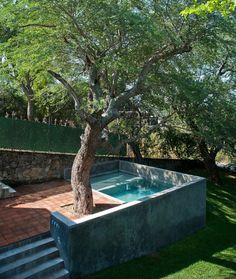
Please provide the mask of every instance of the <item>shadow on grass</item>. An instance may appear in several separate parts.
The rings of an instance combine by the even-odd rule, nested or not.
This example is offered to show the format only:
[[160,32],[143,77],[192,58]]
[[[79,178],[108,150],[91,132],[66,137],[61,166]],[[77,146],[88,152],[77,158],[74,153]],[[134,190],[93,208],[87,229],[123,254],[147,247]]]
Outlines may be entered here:
[[[152,255],[140,258],[118,266],[110,268],[98,273],[86,277],[87,279],[104,278],[118,278],[139,278],[150,279],[167,277],[174,278],[236,278],[236,186],[236,177],[227,178],[227,174],[224,174],[224,185],[220,188],[208,182],[207,199],[207,223],[205,227],[193,235],[171,246],[162,249],[158,252]],[[205,173],[195,173],[192,174],[203,175]]]

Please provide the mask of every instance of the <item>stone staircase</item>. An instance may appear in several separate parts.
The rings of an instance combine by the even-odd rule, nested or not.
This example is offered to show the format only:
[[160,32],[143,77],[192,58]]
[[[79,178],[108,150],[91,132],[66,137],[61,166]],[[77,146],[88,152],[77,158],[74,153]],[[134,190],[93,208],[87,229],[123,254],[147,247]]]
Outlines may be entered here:
[[0,181],[0,199],[6,198],[13,197],[16,195],[16,191],[12,188],[10,186],[6,185]]
[[0,248],[0,279],[65,279],[69,279],[69,272],[65,269],[64,265],[64,261],[60,258],[59,251],[56,246],[53,238],[47,233],[18,242],[17,243]]

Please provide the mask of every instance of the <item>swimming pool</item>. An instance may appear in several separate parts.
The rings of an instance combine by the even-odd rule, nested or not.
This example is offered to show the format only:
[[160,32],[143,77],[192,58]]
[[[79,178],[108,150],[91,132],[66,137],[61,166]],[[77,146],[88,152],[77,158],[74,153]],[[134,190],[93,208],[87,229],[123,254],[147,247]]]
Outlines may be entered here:
[[[205,179],[187,174],[161,169],[134,163],[114,160],[95,164],[91,171],[93,191],[100,191],[101,195],[114,195],[120,199],[124,200],[123,193],[129,201],[127,194],[132,194],[132,202],[122,202],[117,206],[108,209],[73,221],[56,212],[51,214],[51,233],[56,242],[68,270],[73,274],[82,276],[138,257],[150,254],[164,246],[175,242],[188,236],[205,225],[206,197],[206,190]],[[153,187],[156,192],[152,194]],[[111,200],[115,197],[109,196]]]
[[173,187],[174,185],[170,183],[159,181],[154,182],[148,179],[142,177],[129,174],[122,172],[117,172],[109,174],[102,175],[92,178],[92,187],[100,192],[108,195],[118,199],[124,202],[129,202],[137,200],[164,190]]

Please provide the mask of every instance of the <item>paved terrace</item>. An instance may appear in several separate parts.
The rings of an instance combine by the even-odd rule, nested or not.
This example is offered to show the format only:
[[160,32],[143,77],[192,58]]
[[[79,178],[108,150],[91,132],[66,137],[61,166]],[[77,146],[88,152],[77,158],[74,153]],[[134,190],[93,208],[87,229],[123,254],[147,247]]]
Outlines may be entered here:
[[[55,181],[46,183],[27,185],[15,187],[17,192],[17,196],[13,198],[9,198],[4,200],[0,200],[0,246],[4,246],[17,241],[42,233],[49,230],[49,226],[50,212],[57,211],[69,218],[73,220],[78,218],[62,206],[72,204],[72,200],[73,202],[71,187],[69,183],[62,180]],[[93,192],[95,207],[106,208],[112,207],[119,203],[111,199],[104,197],[101,193]]]

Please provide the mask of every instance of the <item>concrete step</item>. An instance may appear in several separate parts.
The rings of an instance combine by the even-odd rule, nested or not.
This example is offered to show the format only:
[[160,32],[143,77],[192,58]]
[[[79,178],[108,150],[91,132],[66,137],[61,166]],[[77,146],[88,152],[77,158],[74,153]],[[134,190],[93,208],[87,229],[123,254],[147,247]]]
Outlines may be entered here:
[[9,245],[0,247],[0,254],[5,252],[8,251],[15,249],[19,247],[21,247],[28,244],[33,243],[36,241],[41,240],[46,238],[51,237],[51,235],[49,231],[48,232],[37,235],[27,238],[23,240],[18,241],[14,243],[10,244]]
[[49,274],[45,274],[44,279],[68,279],[70,278],[69,273],[66,269],[61,269],[61,270],[54,272],[50,272]]
[[56,246],[54,241],[49,232],[39,235],[20,241],[4,247],[0,247],[0,279],[58,279],[69,279],[69,273],[64,267],[64,262],[59,255],[59,251]]
[[59,256],[59,250],[55,247],[50,247],[36,253],[31,254],[26,257],[22,257],[15,261],[6,264],[1,266],[0,269],[0,278],[2,276],[6,278],[10,278],[15,274],[22,272],[26,270],[30,270],[36,266],[56,258]]
[[26,244],[22,246],[18,247],[14,249],[8,250],[0,254],[0,266],[2,266],[8,263],[10,263],[22,258],[23,258],[48,248],[55,246],[55,242],[54,242],[53,238],[49,237],[46,238],[37,240],[31,243]]
[[40,279],[49,278],[50,273],[53,274],[60,271],[64,269],[64,263],[62,259],[58,257],[47,261],[36,266],[23,272],[16,274],[15,276],[3,278],[0,277],[2,279]]
[[1,182],[0,183],[0,199],[6,198],[13,197],[15,196],[16,192],[14,189],[7,185]]

